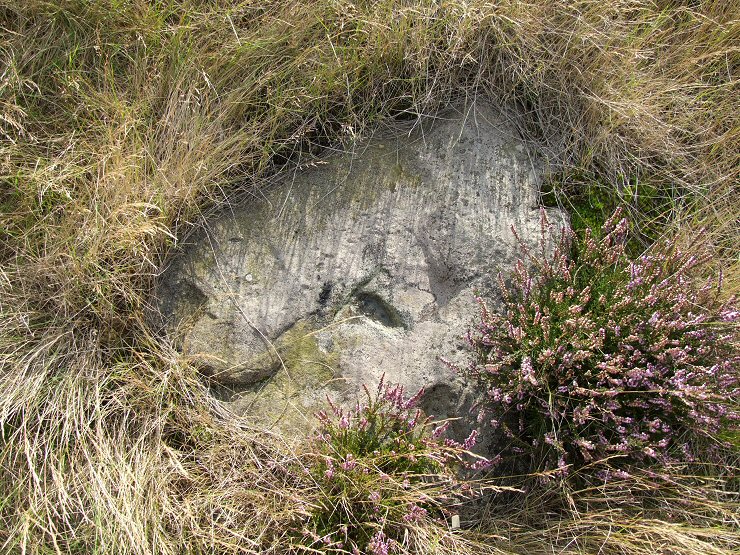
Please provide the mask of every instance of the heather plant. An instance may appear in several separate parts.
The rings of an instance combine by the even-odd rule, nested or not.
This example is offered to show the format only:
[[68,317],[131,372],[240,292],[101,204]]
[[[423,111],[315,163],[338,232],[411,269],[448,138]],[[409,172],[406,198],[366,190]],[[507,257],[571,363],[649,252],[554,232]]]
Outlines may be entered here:
[[717,445],[716,435],[737,428],[738,410],[732,404],[738,393],[736,330],[738,312],[733,299],[721,301],[721,277],[700,281],[695,277],[710,257],[701,253],[700,238],[685,249],[670,238],[632,261],[625,253],[628,225],[618,209],[605,223],[598,237],[587,228],[581,237],[565,231],[551,256],[547,256],[545,236],[548,224],[543,212],[540,252],[524,250],[508,285],[498,276],[505,306],[501,314],[491,310],[481,298],[481,321],[467,337],[477,353],[468,370],[485,388],[485,401],[481,406],[478,420],[486,420],[504,437],[501,460],[526,461],[530,469],[563,475],[586,464],[609,461],[610,472],[625,473],[630,465],[694,460],[698,440],[709,439],[702,445]]
[[300,530],[301,542],[309,548],[333,552],[385,555],[401,547],[413,548],[414,531],[427,525],[432,520],[443,523],[447,509],[464,492],[470,492],[469,488],[457,481],[456,472],[460,466],[480,466],[482,458],[471,464],[472,456],[467,450],[476,441],[474,433],[462,444],[443,438],[446,423],[436,426],[416,406],[424,390],[407,398],[401,385],[385,385],[382,379],[374,394],[364,387],[367,402],[348,411],[330,402],[331,410],[318,413],[319,425],[315,441],[315,451],[306,467],[318,488],[319,500],[309,512]]

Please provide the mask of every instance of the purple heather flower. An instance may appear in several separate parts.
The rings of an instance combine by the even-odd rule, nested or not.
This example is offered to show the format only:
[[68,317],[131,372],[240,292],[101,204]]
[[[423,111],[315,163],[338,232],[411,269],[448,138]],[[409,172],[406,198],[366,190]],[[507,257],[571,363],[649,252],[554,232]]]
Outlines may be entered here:
[[450,423],[448,420],[441,425],[435,428],[432,432],[432,437],[433,439],[437,439],[441,437],[446,432],[449,427]]
[[534,386],[538,386],[539,384],[535,376],[535,374],[531,359],[528,355],[522,360],[521,365],[522,379],[527,382]]
[[378,531],[371,539],[368,544],[368,548],[369,552],[373,555],[389,555],[389,550],[392,544],[392,540],[388,539],[382,531]]
[[331,480],[334,474],[334,470],[333,463],[331,459],[329,459],[327,464],[327,468],[324,474],[326,479],[327,479]]
[[473,429],[462,445],[464,449],[468,450],[472,448],[477,442],[478,431]]
[[415,504],[408,504],[408,512],[402,517],[405,522],[417,522],[422,519],[427,515],[426,509],[420,507]]

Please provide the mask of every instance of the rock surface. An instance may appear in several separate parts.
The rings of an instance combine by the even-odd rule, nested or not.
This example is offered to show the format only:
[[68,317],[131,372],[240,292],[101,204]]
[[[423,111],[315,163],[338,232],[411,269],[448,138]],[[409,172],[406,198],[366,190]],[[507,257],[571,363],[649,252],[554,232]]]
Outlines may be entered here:
[[[213,392],[237,413],[253,417],[262,425],[276,425],[284,431],[304,431],[313,424],[312,414],[328,395],[343,402],[352,402],[364,383],[372,387],[384,373],[386,381],[401,383],[412,393],[425,386],[424,409],[439,419],[459,415],[471,398],[458,377],[438,360],[440,356],[464,361],[462,336],[478,314],[473,291],[488,292],[498,272],[510,273],[519,253],[512,225],[524,242],[537,246],[541,234],[537,194],[543,166],[494,109],[479,102],[426,120],[412,133],[390,139],[376,139],[295,173],[263,193],[263,197],[223,211],[196,234],[164,274],[159,291],[159,308],[172,329],[178,332],[184,352],[196,357],[213,385]],[[551,209],[547,215],[556,228],[565,224],[565,215]]]

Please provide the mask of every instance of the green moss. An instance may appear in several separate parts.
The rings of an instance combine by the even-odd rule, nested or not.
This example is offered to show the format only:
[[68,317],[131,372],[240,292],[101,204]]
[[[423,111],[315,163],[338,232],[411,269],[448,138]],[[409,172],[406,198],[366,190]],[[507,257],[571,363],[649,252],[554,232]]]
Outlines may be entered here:
[[275,374],[243,395],[249,402],[248,414],[254,415],[265,424],[274,425],[286,432],[306,431],[306,420],[312,421],[312,414],[323,404],[326,389],[334,378],[339,361],[339,354],[336,349],[326,352],[320,350],[315,333],[316,329],[310,322],[300,321],[280,336],[274,345],[282,360],[282,365],[275,355],[266,355],[277,367]]
[[541,199],[544,206],[565,208],[568,212],[571,220],[571,227],[580,238],[587,228],[597,236],[607,219],[618,206],[626,207],[631,215],[631,230],[627,252],[631,255],[637,255],[660,236],[676,202],[673,192],[647,178],[630,177],[618,186],[586,175],[577,174],[562,180],[554,179],[542,186]]
[[273,383],[279,387],[284,394],[292,396],[300,395],[305,387],[320,387],[334,378],[334,369],[338,363],[338,355],[334,350],[326,354],[319,349],[317,338],[311,333],[314,331],[308,323],[301,321],[296,324],[281,336],[278,348],[285,366],[274,376]]
[[563,207],[568,210],[571,220],[571,228],[580,235],[586,229],[590,229],[594,232],[598,232],[616,207],[618,200],[613,190],[594,182],[580,183],[566,183],[556,180],[552,180],[543,185],[541,193],[541,199],[543,204],[548,207],[561,207],[560,198],[566,198],[570,201]]
[[408,165],[403,165],[400,161],[391,166],[389,188],[394,192],[396,188],[396,183],[402,183],[406,186],[417,187],[421,184],[422,180],[420,175],[410,170]]

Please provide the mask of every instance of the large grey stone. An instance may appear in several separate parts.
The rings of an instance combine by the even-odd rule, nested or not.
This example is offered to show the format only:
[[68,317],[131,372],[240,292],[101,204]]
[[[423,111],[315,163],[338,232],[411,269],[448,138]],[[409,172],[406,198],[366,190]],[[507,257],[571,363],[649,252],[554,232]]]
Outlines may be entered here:
[[[160,308],[187,353],[197,358],[214,385],[214,392],[235,411],[287,430],[305,430],[325,395],[351,402],[364,383],[374,386],[384,373],[388,382],[402,383],[410,393],[425,386],[424,408],[438,418],[455,417],[470,400],[470,393],[438,358],[464,359],[462,336],[478,314],[474,291],[488,292],[498,272],[509,273],[519,253],[512,225],[524,242],[536,247],[540,237],[538,191],[543,164],[493,108],[480,102],[424,120],[413,132],[390,139],[373,139],[349,152],[340,153],[292,174],[257,198],[225,210],[207,222],[166,271],[159,289]],[[548,217],[558,227],[566,224],[562,213],[550,209]]]

